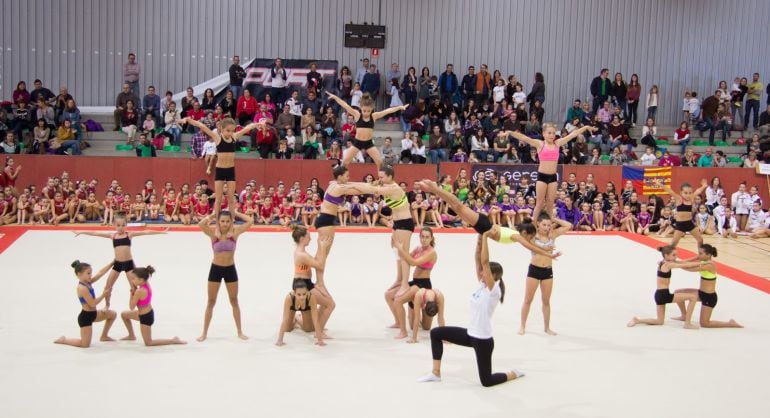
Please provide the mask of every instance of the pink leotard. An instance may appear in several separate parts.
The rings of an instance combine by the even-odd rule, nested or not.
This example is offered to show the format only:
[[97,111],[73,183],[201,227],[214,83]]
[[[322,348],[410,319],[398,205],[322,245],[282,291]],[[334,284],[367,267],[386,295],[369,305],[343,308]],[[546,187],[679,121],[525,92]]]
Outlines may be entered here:
[[145,297],[137,302],[137,307],[144,307],[150,305],[152,298],[152,291],[148,283],[145,282],[145,283],[139,286],[139,288],[145,289],[147,293]]

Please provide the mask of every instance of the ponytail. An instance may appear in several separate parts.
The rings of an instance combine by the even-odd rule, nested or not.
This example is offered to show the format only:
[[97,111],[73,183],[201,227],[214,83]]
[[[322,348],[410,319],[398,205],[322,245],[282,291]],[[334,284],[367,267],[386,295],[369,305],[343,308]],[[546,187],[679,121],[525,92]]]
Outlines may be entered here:
[[132,271],[132,274],[136,276],[136,277],[146,281],[147,280],[154,274],[155,270],[151,265],[147,265],[149,266],[136,268]]

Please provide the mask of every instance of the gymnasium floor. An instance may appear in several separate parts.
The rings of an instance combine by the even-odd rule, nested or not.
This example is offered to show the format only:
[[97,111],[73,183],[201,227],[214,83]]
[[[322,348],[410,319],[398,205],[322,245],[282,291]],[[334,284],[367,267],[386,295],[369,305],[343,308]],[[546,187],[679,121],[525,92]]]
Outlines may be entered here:
[[[181,336],[189,345],[147,348],[136,342],[95,343],[87,350],[52,344],[59,335],[78,337],[76,279],[68,266],[73,259],[90,262],[97,269],[113,257],[109,240],[75,236],[69,231],[29,230],[7,245],[22,229],[0,228],[0,243],[3,289],[0,298],[0,417],[19,417],[250,416],[343,416],[385,417],[426,414],[451,417],[666,417],[686,414],[701,417],[767,417],[766,379],[770,372],[767,352],[770,347],[770,301],[768,294],[720,275],[715,319],[736,318],[746,329],[687,331],[674,321],[660,327],[625,327],[632,315],[653,316],[657,252],[644,244],[619,236],[564,236],[556,244],[564,254],[555,266],[552,325],[558,337],[543,334],[539,300],[534,303],[527,336],[516,335],[528,255],[521,247],[492,244],[491,259],[503,263],[508,296],[494,316],[494,370],[522,369],[528,376],[490,389],[479,385],[472,349],[446,346],[442,383],[418,384],[415,379],[431,370],[428,333],[422,333],[418,345],[394,340],[394,332],[384,327],[393,321],[382,299],[382,292],[394,279],[395,265],[387,233],[338,233],[327,267],[327,283],[338,304],[327,331],[334,337],[325,348],[312,345],[311,336],[298,331],[287,335],[284,348],[273,346],[281,317],[280,305],[291,284],[293,243],[287,233],[255,232],[241,236],[236,254],[246,342],[236,339],[229,304],[222,288],[207,342],[194,342],[200,332],[206,296],[206,279],[211,256],[210,244],[201,232],[176,231],[167,235],[135,238],[133,253],[138,266],[152,264],[158,270],[152,280],[156,318],[154,337]],[[432,282],[447,295],[447,324],[467,326],[469,297],[475,288],[472,259],[475,234],[437,233],[438,260]],[[698,286],[697,274],[675,270],[671,288]],[[122,278],[113,292],[113,310],[127,307],[128,286]],[[734,269],[725,269],[743,281],[761,280]],[[111,336],[122,337],[126,330],[117,322]]]

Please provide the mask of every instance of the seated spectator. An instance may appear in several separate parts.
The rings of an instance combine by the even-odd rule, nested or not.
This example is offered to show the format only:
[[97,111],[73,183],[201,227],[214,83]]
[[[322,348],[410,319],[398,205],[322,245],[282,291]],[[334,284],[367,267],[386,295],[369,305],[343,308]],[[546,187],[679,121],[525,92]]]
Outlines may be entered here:
[[336,131],[337,119],[331,106],[326,108],[326,109],[321,119],[321,131],[324,138],[336,138]]
[[34,110],[30,108],[25,100],[21,99],[17,102],[17,107],[13,112],[14,118],[12,124],[13,128],[12,128],[16,138],[21,142],[25,142],[24,139],[23,132],[27,131],[31,133],[35,126],[34,121],[35,119]]
[[265,92],[263,98],[259,103],[260,108],[267,112],[271,114],[271,120],[275,120],[277,112],[276,105],[272,100],[272,96],[269,92]]
[[225,96],[219,103],[223,110],[223,112],[226,116],[231,118],[236,119],[237,103],[234,97],[232,90],[227,90]]
[[426,153],[427,149],[424,142],[421,138],[417,138],[415,142],[414,146],[411,151],[411,155],[412,163],[417,164],[425,164],[427,161]]
[[[188,118],[197,121],[202,121],[205,116],[205,113],[201,107],[201,105],[196,98],[195,100],[192,101],[192,107],[187,110],[186,114],[186,118]],[[192,125],[193,124],[188,124],[187,131],[190,133],[194,133],[198,131],[198,128]]]
[[312,111],[314,117],[319,118],[322,116],[321,111],[322,107],[322,103],[317,97],[316,93],[312,90],[308,92],[308,96],[302,103],[303,110],[310,108]]
[[43,119],[48,127],[51,129],[56,129],[56,121],[55,112],[53,108],[40,96],[37,102],[36,116],[35,120]]
[[[146,133],[141,133],[139,136],[139,143],[136,148],[136,153],[137,157],[157,157],[156,149],[149,139]],[[149,113],[148,116],[153,117]]]
[[718,107],[716,118],[717,122],[715,128],[722,132],[722,141],[725,142],[730,133],[732,126],[733,119],[728,107],[724,103],[720,103]]
[[161,102],[161,98],[156,93],[155,87],[151,85],[147,89],[147,93],[142,100],[142,107],[143,111],[142,115],[142,119],[145,119],[147,114],[151,115],[156,124],[160,123],[161,119],[160,116]]
[[534,115],[538,121],[542,124],[544,116],[545,110],[542,106],[542,101],[539,99],[535,99],[530,110],[530,116]]
[[346,140],[355,138],[356,133],[356,129],[355,122],[353,119],[352,115],[348,114],[344,123],[341,128],[341,133],[343,141],[348,141]]
[[654,153],[654,148],[650,146],[646,146],[645,152],[640,158],[640,162],[642,166],[653,166],[656,159],[656,157]]
[[599,147],[594,147],[591,151],[591,156],[586,164],[591,165],[600,165],[602,164],[601,155],[601,151]]
[[594,116],[596,116],[595,114],[591,112],[591,107],[590,103],[587,101],[582,103],[582,111],[583,115],[581,119],[581,123],[584,125],[588,124],[592,121]]
[[49,146],[49,140],[52,135],[52,130],[46,123],[45,119],[37,119],[37,125],[34,129],[34,140],[32,146],[32,153],[45,154]]
[[145,119],[142,124],[142,132],[150,134],[154,131],[156,127],[155,122],[153,115],[148,113],[147,115],[146,113]]
[[5,140],[0,144],[0,151],[5,154],[19,154],[21,151],[21,147],[19,143],[15,139],[15,135],[12,131],[8,131],[5,136]]
[[182,128],[180,124],[182,118],[176,107],[176,103],[172,101],[169,105],[169,107],[165,114],[164,118],[165,124],[165,131],[171,135],[172,139],[171,141],[172,145],[181,145],[181,136]]
[[54,103],[56,118],[57,122],[61,123],[60,117],[66,106],[67,102],[74,98],[69,94],[66,86],[61,86],[60,89],[59,95],[56,96]]
[[56,96],[49,89],[44,87],[42,82],[40,79],[36,79],[33,84],[34,88],[30,95],[30,103],[37,103],[41,98],[48,106],[53,106],[56,101]]
[[627,158],[625,154],[621,151],[620,146],[616,146],[612,148],[612,151],[610,155],[610,164],[613,165],[622,165],[626,162]]
[[326,153],[326,160],[339,160],[341,161],[343,157],[342,153],[342,149],[339,141],[335,140],[331,141],[328,149]]
[[194,94],[194,89],[188,86],[186,90],[186,95],[182,98],[180,102],[181,108],[181,115],[183,118],[187,117],[187,112],[192,109],[194,101],[198,101]]
[[82,137],[81,113],[74,100],[75,99],[69,99],[62,113],[62,124],[64,120],[68,120],[71,122],[71,126],[75,129],[76,133],[76,138],[79,142]]
[[451,159],[452,162],[468,162],[468,157],[463,148],[463,147],[458,146],[454,148],[454,152]]
[[655,120],[651,118],[647,118],[645,125],[642,128],[642,137],[640,141],[642,144],[652,148],[653,150],[657,149],[657,142],[656,144],[657,136],[657,128],[655,125]]
[[274,130],[270,126],[266,124],[262,124],[257,131],[256,136],[256,145],[259,151],[260,157],[263,159],[267,159],[273,148],[275,141],[275,135]]
[[171,103],[175,103],[173,99],[173,93],[170,91],[166,91],[165,96],[161,102],[160,106],[161,114],[161,118],[156,122],[159,124],[163,124],[165,119],[165,114],[168,110],[171,104]]
[[244,89],[242,96],[238,98],[237,103],[236,117],[239,125],[244,126],[248,125],[253,120],[255,115],[258,110],[258,105],[256,100],[248,89]]
[[532,113],[529,120],[524,127],[524,134],[532,138],[542,138],[542,127],[541,122],[536,114]]
[[573,164],[577,164],[581,165],[586,164],[589,157],[588,153],[588,146],[586,142],[585,136],[580,135],[577,139],[572,145],[570,162]]
[[19,81],[16,88],[12,94],[12,102],[17,105],[22,101],[26,103],[30,103],[31,98],[29,93],[26,88],[26,81]]
[[475,135],[471,136],[471,154],[475,156],[478,160],[482,162],[486,162],[489,149],[488,143],[486,138],[483,128],[477,130]]
[[272,127],[274,122],[274,118],[271,112],[270,112],[265,104],[259,104],[259,109],[254,116],[253,121],[258,122],[266,123]]
[[714,165],[713,149],[710,147],[708,147],[703,155],[698,159],[697,166],[700,167],[713,167]]
[[716,167],[721,168],[726,167],[726,160],[724,152],[721,150],[717,150],[714,155],[713,165]]
[[70,121],[70,120],[65,119],[61,126],[58,128],[56,137],[53,139],[52,148],[56,150],[57,154],[81,155],[80,145],[76,139],[76,133]]
[[278,116],[273,126],[277,129],[280,136],[286,136],[287,131],[294,128],[294,116],[290,112],[290,107],[288,103],[283,105],[283,110]]
[[611,149],[618,147],[624,144],[629,144],[628,150],[630,150],[631,142],[628,137],[626,127],[622,124],[619,117],[615,116],[607,128],[609,136],[608,144]]
[[321,145],[318,141],[316,132],[313,126],[307,126],[303,132],[303,140],[302,151],[304,159],[317,159],[321,155],[323,155],[323,149]]
[[613,112],[610,106],[610,101],[605,101],[602,108],[599,109],[596,113],[598,117],[600,122],[603,124],[605,129],[606,129],[608,125],[612,122]]
[[575,119],[582,120],[584,116],[583,108],[582,110],[581,105],[581,100],[577,99],[573,101],[573,106],[567,110],[567,116],[565,120],[565,124],[569,123]]
[[674,157],[671,156],[668,150],[664,151],[662,156],[660,160],[659,161],[658,166],[663,167],[673,167],[679,165]]
[[283,139],[279,141],[278,148],[275,154],[275,158],[281,160],[291,160],[293,152],[293,148],[289,147],[287,141]]
[[686,167],[698,167],[699,158],[695,154],[692,148],[687,148],[681,161],[681,166]]
[[204,91],[204,95],[201,101],[201,109],[206,113],[210,113],[214,111],[217,105],[214,92],[212,88],[208,88]]
[[303,142],[305,139],[305,135],[308,127],[312,127],[315,132],[316,126],[316,119],[314,114],[312,108],[305,108],[305,113],[301,119],[300,127],[302,130],[303,138]]
[[409,132],[405,132],[404,137],[401,141],[401,163],[410,163],[412,160],[412,150],[414,147],[414,142],[412,134]]
[[745,156],[742,162],[742,167],[747,168],[751,168],[753,169],[757,167],[760,163],[760,162],[757,158],[757,153],[754,151],[750,151],[747,156]]
[[761,113],[759,118],[758,127],[760,138],[764,139],[770,137],[770,104],[768,104],[766,111]]
[[120,122],[121,131],[127,134],[127,144],[134,145],[134,142],[138,127],[138,111],[134,107],[134,103],[132,100],[128,100],[125,105],[125,108],[121,111]]
[[682,154],[684,154],[690,141],[690,131],[687,122],[683,121],[680,125],[678,129],[675,130],[674,135],[674,143],[681,145],[682,149]]
[[117,131],[121,130],[122,124],[122,117],[128,101],[130,101],[135,105],[140,103],[139,99],[131,92],[130,87],[128,83],[124,83],[122,86],[122,90],[117,96],[115,104],[116,107],[113,113],[114,119],[114,130]]
[[432,126],[432,132],[429,137],[429,152],[430,160],[432,164],[437,164],[441,161],[443,162],[448,160],[448,146],[447,139],[441,131],[441,126],[437,124]]
[[399,163],[399,156],[395,152],[392,146],[392,137],[385,137],[383,145],[380,151],[383,159],[383,163],[387,165],[393,165]]
[[298,151],[301,144],[297,141],[296,140],[293,129],[289,128],[286,133],[285,137],[284,138],[287,142],[287,146],[294,151]]
[[504,122],[503,124],[504,130],[509,131],[517,131],[517,132],[522,130],[522,124],[517,112],[512,112]]

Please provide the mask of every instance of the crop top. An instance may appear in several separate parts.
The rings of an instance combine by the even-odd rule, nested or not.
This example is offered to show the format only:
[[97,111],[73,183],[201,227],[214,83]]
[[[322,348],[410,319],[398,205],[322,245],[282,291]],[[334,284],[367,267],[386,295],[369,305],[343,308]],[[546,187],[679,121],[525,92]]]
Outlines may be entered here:
[[388,197],[384,197],[384,200],[383,198],[385,204],[392,209],[396,209],[403,206],[407,204],[408,202],[406,194],[403,194],[400,198],[396,199],[393,199]]
[[356,122],[356,128],[364,128],[373,129],[374,127],[374,119],[371,118],[367,121],[363,119],[363,116],[360,116],[358,120]]
[[144,283],[138,287],[146,290],[146,296],[142,299],[137,301],[137,307],[144,307],[150,305],[152,298],[152,291],[148,283]]
[[[422,247],[421,247],[414,250],[412,255],[415,259],[419,258],[427,252],[425,250],[424,252]],[[428,270],[429,270],[433,268],[434,264],[435,263],[429,262],[428,262],[421,264],[417,266],[423,269]]]
[[676,206],[676,211],[679,212],[692,212],[692,204],[685,204],[683,200],[682,203],[680,205]]
[[558,161],[560,152],[559,151],[559,147],[555,145],[549,149],[547,149],[547,145],[544,141],[542,146],[538,152],[539,161],[543,162],[550,161]]
[[310,272],[310,266],[303,264],[295,264],[295,274],[305,274]]
[[513,229],[505,227],[501,227],[500,229],[500,233],[499,242],[502,244],[508,244],[513,242],[513,241],[512,237],[515,235],[519,235],[517,231]]
[[334,205],[339,206],[343,204],[344,202],[344,197],[340,196],[333,196],[329,193],[328,192],[324,194],[324,200]]
[[233,140],[229,142],[224,139],[224,137],[220,136],[220,140],[216,147],[217,153],[235,153],[237,141]]
[[113,234],[112,241],[114,249],[120,246],[131,246],[131,243],[130,238],[128,234],[123,238],[114,238],[118,235],[117,234]]
[[236,248],[236,240],[232,237],[222,240],[216,238],[212,240],[212,246],[214,253],[230,252],[234,252]]
[[[85,286],[88,290],[93,299],[94,297],[95,299],[95,292],[93,288],[90,285],[83,282],[79,282],[79,285]],[[84,298],[80,297],[78,298],[81,304],[86,304],[86,300]]]
[[711,272],[706,270],[702,271],[700,271],[700,275],[702,280],[705,280],[712,281],[716,280],[717,276],[715,272]]
[[661,269],[663,262],[659,262],[657,273],[657,276],[660,278],[670,279],[671,277],[671,271],[666,272],[662,272]]
[[[544,249],[548,247],[553,247],[555,242],[552,238],[550,238],[546,241],[544,241],[540,240],[537,236],[533,239],[532,243],[539,247]],[[533,254],[537,254],[535,253],[533,252]]]

